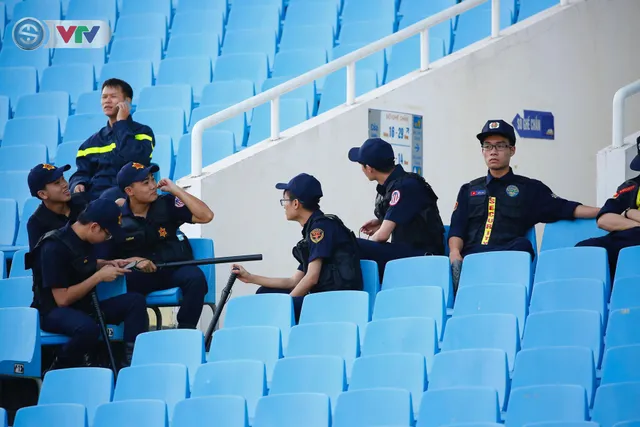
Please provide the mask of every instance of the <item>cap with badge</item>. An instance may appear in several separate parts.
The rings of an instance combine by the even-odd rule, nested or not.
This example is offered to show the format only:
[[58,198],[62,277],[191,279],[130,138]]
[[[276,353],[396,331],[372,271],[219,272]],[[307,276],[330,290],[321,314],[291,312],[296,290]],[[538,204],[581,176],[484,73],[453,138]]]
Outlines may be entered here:
[[482,144],[487,137],[494,135],[498,135],[502,136],[506,138],[510,141],[511,145],[515,145],[516,141],[516,137],[514,128],[510,124],[503,120],[488,120],[484,126],[481,133],[477,134],[477,137],[481,144]]
[[348,157],[350,161],[370,166],[377,169],[387,167],[394,164],[395,156],[392,146],[387,142],[380,138],[370,138],[365,141],[361,147],[355,147],[350,149],[348,153]]
[[303,203],[307,202],[308,203],[317,202],[323,195],[320,182],[313,176],[305,173],[301,173],[293,178],[287,183],[277,183],[275,187],[277,189],[291,192],[294,195]]
[[57,181],[67,171],[72,167],[68,164],[60,167],[45,163],[41,163],[30,170],[28,177],[28,184],[32,197],[38,197],[38,191],[43,190],[47,184]]
[[86,221],[98,223],[102,228],[107,230],[116,240],[122,236],[121,232],[122,214],[119,206],[113,201],[99,198],[89,203],[85,210],[79,215]]
[[635,171],[640,171],[640,137],[639,135],[636,141],[637,153],[630,165],[630,169],[634,170]]
[[121,168],[117,175],[117,183],[122,191],[133,183],[145,180],[149,175],[159,171],[159,166],[152,164],[148,166],[135,162],[129,162]]

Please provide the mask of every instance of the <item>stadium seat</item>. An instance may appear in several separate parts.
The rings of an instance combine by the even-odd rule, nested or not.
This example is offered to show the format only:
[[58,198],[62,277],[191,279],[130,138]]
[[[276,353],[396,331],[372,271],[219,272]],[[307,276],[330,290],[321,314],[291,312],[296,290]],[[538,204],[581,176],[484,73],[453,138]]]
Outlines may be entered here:
[[111,46],[109,58],[109,63],[113,63],[139,60],[150,61],[153,65],[154,72],[157,73],[162,57],[163,47],[163,41],[159,36],[153,37],[116,37]]
[[48,48],[44,48],[28,51],[13,47],[8,47],[14,45],[12,44],[4,44],[5,48],[0,51],[0,68],[9,67],[33,67],[38,71],[38,75],[42,80],[42,73],[50,64],[50,53]]
[[42,405],[22,407],[16,413],[13,427],[88,427],[87,414],[84,406],[79,404],[52,404],[48,405]]
[[357,0],[345,0],[341,16],[343,24],[351,22],[383,20],[387,19],[391,21],[395,21],[396,4],[396,0],[371,0],[367,1]]
[[550,422],[543,422],[527,423],[522,427],[600,427],[598,423],[587,421],[552,421]]
[[454,306],[454,317],[467,315],[480,314],[511,314],[515,315],[518,321],[518,327],[521,338],[524,332],[525,319],[527,314],[527,291],[525,286],[509,284],[497,284],[493,285],[487,285],[467,286],[458,290]]
[[[322,95],[317,114],[321,114],[346,103],[346,69],[341,69],[327,76],[326,82],[324,84]],[[378,87],[378,77],[375,71],[370,69],[358,69],[356,66],[356,84],[355,93],[356,97],[360,96]]]
[[70,98],[68,93],[62,92],[45,92],[41,93],[22,96],[19,100],[14,117],[23,117],[46,116],[50,115],[58,117],[61,132],[64,132],[67,119],[70,113]]
[[225,11],[220,9],[209,10],[185,11],[180,10],[174,17],[174,21],[171,30],[171,37],[191,36],[193,38],[206,38],[205,43],[197,42],[201,49],[204,43],[215,46],[216,57],[223,39],[224,33],[224,27]]
[[5,172],[0,172],[0,181],[4,184],[0,189],[0,198],[7,198],[16,200],[18,207],[18,214],[21,215],[26,200],[31,197],[27,183],[28,171],[7,171]]
[[[67,20],[94,20],[98,19],[108,21],[112,30],[115,28],[116,23],[117,5],[116,0],[84,0],[63,0],[63,14]],[[65,11],[64,3],[69,3]]]
[[451,275],[451,270],[448,257],[440,256],[430,256],[428,257],[420,256],[399,259],[390,261],[386,264],[381,287],[383,290],[400,287],[411,286],[438,286],[443,288],[446,306],[453,307],[453,291]]
[[[459,287],[473,285],[496,284],[517,284],[526,286],[528,291],[528,295],[530,295],[532,278],[531,265],[531,257],[528,253],[519,251],[501,251],[497,252],[492,252],[472,254],[465,257],[460,277]],[[496,269],[495,265],[509,265],[510,269]]]
[[[73,63],[69,64],[54,65],[46,69],[42,74],[40,92],[65,92],[69,94],[71,103],[75,104],[82,93],[93,91],[95,88],[95,74],[92,65],[88,64]],[[67,49],[70,50],[80,50],[78,49]]]
[[358,21],[343,23],[340,31],[339,42],[340,45],[360,44],[364,45],[369,44],[392,34],[394,30],[394,25],[393,20],[388,18],[383,20],[363,21]]
[[281,43],[285,39],[287,31],[291,28],[314,25],[320,26],[321,25],[331,26],[334,33],[338,28],[338,15],[336,5],[336,1],[332,0],[325,1],[321,0],[316,0],[312,1],[291,1],[288,7],[286,14]]
[[640,382],[640,366],[637,362],[640,358],[640,345],[636,344],[614,347],[605,351],[602,366],[602,376],[601,385],[625,382]]
[[213,76],[213,82],[229,80],[248,80],[253,82],[256,88],[260,88],[265,80],[269,77],[268,59],[266,54],[250,53],[252,54],[239,54],[231,55],[223,54],[216,60]]
[[226,28],[226,32],[241,30],[256,29],[267,29],[273,31],[276,35],[277,40],[280,36],[280,11],[278,6],[270,5],[255,5],[242,7],[237,5],[232,8],[229,14]]
[[179,140],[186,131],[185,114],[183,109],[179,107],[162,107],[153,109],[137,110],[132,116],[134,121],[145,124],[153,130],[154,134],[161,135],[168,135],[174,140]]
[[427,416],[421,415],[415,427],[439,427],[454,423],[478,423],[485,422],[494,423],[500,421],[500,412],[497,390],[487,387],[455,387],[437,390],[427,390],[423,395],[419,414],[431,414]]
[[[314,51],[325,51],[327,55],[331,55],[335,44],[334,39],[336,31],[334,26],[330,24],[323,24],[321,25],[317,22],[311,25],[300,25],[290,26],[286,21],[279,47],[279,51],[288,51],[306,49],[310,49]],[[305,6],[310,5],[314,3],[306,3],[297,3]],[[336,59],[329,57],[328,60]]]
[[[309,109],[306,100],[300,99],[280,99],[280,130],[283,131],[295,126],[305,121],[309,118]],[[254,109],[250,134],[247,142],[247,146],[252,146],[270,137],[271,133],[271,120],[270,103],[265,103]]]
[[437,336],[435,319],[427,318],[406,317],[371,321],[367,326],[364,343],[362,347],[361,355],[365,356],[394,353],[417,353],[425,356],[427,363],[427,371],[430,372],[434,355],[437,349]]
[[[248,136],[248,122],[247,118],[250,117],[250,113],[241,113],[222,122],[217,125],[207,129],[205,132],[219,130],[230,131],[234,134],[234,138],[238,149],[246,144],[246,140]],[[193,110],[189,129],[189,132],[198,121],[221,111],[231,106],[230,105],[224,104],[216,104],[214,105],[204,105]]]
[[602,350],[602,327],[599,313],[595,311],[579,310],[553,311],[537,313],[532,313],[528,316],[522,345],[522,349],[531,349],[545,347],[580,346],[592,349],[596,369],[600,366]]
[[123,0],[122,4],[122,8],[120,12],[121,16],[136,15],[143,13],[159,13],[165,16],[169,25],[171,18],[171,12],[172,8],[171,4],[171,0]]
[[63,165],[68,164],[72,167],[66,174],[67,181],[73,174],[77,169],[76,158],[78,150],[83,141],[72,141],[70,142],[65,142],[59,145],[57,149],[56,160],[56,165]]
[[615,278],[616,282],[621,279],[638,276],[638,272],[636,271],[635,264],[637,258],[640,253],[640,246],[630,246],[632,247],[627,247],[620,250],[616,267],[615,272]]
[[[239,396],[208,396],[204,397],[194,397],[178,402],[175,407],[173,420],[171,426],[174,427],[192,427],[208,420],[215,420],[216,427],[249,427],[245,400]],[[186,0],[181,0],[181,3]]]
[[521,351],[517,354],[515,368],[511,385],[512,391],[522,387],[561,384],[579,385],[586,390],[588,404],[591,405],[595,388],[596,374],[592,352],[588,347],[554,347],[527,349]]
[[55,159],[56,150],[60,140],[60,127],[58,118],[55,116],[22,117],[14,118],[8,122],[5,128],[4,137],[2,144],[3,147],[16,145],[43,144],[47,146],[49,158]]
[[125,401],[107,403],[99,406],[96,411],[93,427],[168,427],[167,410],[166,405],[162,400],[141,399],[137,400]]
[[256,416],[251,427],[298,427],[302,425],[306,427],[329,427],[331,424],[331,411],[329,399],[327,395],[319,393],[294,393],[290,394],[282,394],[264,397],[259,400],[256,410]]
[[[2,140],[5,126],[7,122],[10,118],[12,109],[11,110],[10,100],[9,96],[4,95],[0,95],[0,141]],[[2,90],[0,87],[0,91]]]
[[[391,52],[391,48],[389,49],[385,49],[372,54],[356,62],[356,70],[361,69],[367,69],[375,71],[377,74],[378,83],[381,84],[384,80],[387,64],[387,57]],[[331,59],[335,60],[367,45],[360,44],[352,44],[350,45],[341,45],[329,50]]]
[[77,141],[81,141],[83,142],[102,128],[107,125],[108,121],[103,112],[98,114],[76,114],[69,117],[65,132],[62,137],[63,142]]
[[[360,261],[363,279],[364,290],[368,292],[369,296],[369,307],[372,315],[374,310],[375,304],[376,296],[380,289],[379,275],[377,263],[372,260],[362,260]],[[364,334],[364,330],[360,333]]]
[[[129,83],[133,90],[134,96],[132,104],[137,106],[137,96],[144,87],[151,86],[153,82],[154,73],[152,61],[136,60],[134,61],[127,61],[112,63],[108,63],[103,66],[98,83],[97,87],[101,87],[105,80],[112,78],[119,78]],[[156,84],[168,84],[157,80]],[[162,62],[160,67],[162,69]],[[87,90],[82,91],[86,92]]]
[[71,368],[49,371],[45,375],[38,399],[38,405],[49,404],[79,404],[86,407],[89,425],[92,425],[97,407],[102,404],[111,402],[113,396],[114,380],[112,370],[104,368]]
[[102,92],[100,88],[98,90],[89,92],[85,92],[80,95],[75,106],[75,114],[103,114],[103,111],[101,103],[101,98]]
[[239,359],[257,360],[263,362],[266,368],[267,382],[270,383],[272,376],[275,364],[283,355],[280,329],[272,326],[246,326],[232,328],[228,327],[224,327],[214,332],[208,357],[209,362]]
[[23,67],[0,67],[0,95],[8,96],[10,99],[10,104],[13,109],[17,106],[18,98],[23,95],[32,94],[36,93],[39,87],[38,80],[38,73],[35,67]]
[[[208,130],[204,132],[202,144],[203,148],[202,157],[203,155],[203,165],[210,165],[235,153],[240,145],[236,145],[234,133],[227,130]],[[180,140],[177,155],[174,176],[177,179],[190,175],[191,169],[191,134],[184,134]]]
[[[318,96],[316,92],[315,82],[313,82],[293,90],[281,96],[281,99],[301,99],[306,101],[307,103],[309,117],[316,115],[316,100]],[[289,77],[277,77],[273,78],[270,78],[264,81],[261,92],[264,92],[286,82],[292,78]]]
[[609,322],[606,330],[605,343],[607,350],[619,346],[636,344],[640,344],[640,329],[637,327],[640,321],[640,307],[615,310],[610,313]]
[[519,0],[518,22],[519,22],[536,14],[547,9],[559,4],[561,2],[558,0]]
[[430,16],[438,13],[450,7],[454,6],[457,2],[457,0],[435,0],[427,2],[424,2],[420,0],[403,0],[400,5],[398,15],[412,19],[414,23],[424,19]]
[[[4,249],[5,246],[11,247],[14,244],[17,232],[18,224],[18,207],[15,200],[7,198],[0,198],[0,248]],[[4,152],[0,151],[3,155]]]
[[153,150],[151,161],[159,166],[161,176],[173,179],[173,174],[175,165],[174,162],[175,157],[174,155],[172,138],[168,135],[155,135],[155,146]]
[[40,378],[41,373],[41,355],[39,325],[39,316],[37,310],[29,307],[0,308],[0,375]]
[[13,9],[11,24],[16,22],[25,17],[33,17],[40,20],[60,20],[62,16],[61,0],[30,0],[16,3]]
[[378,388],[397,388],[406,390],[411,393],[412,409],[417,419],[423,392],[427,389],[427,380],[426,361],[423,355],[412,353],[394,353],[359,357],[354,363],[349,386],[349,391]]
[[33,300],[33,294],[32,290],[33,282],[32,278],[28,277],[14,277],[0,280],[0,308],[26,307],[30,307]]
[[640,399],[640,382],[627,382],[629,383],[612,384],[602,385],[597,389],[592,413],[592,420],[600,424],[601,427],[612,427],[619,422],[633,420],[640,420],[640,407],[637,403]]
[[184,34],[172,35],[169,41],[165,58],[192,57],[196,57],[207,56],[214,64],[219,52],[219,44],[218,35],[210,32],[192,34]]
[[158,85],[177,84],[187,84],[192,85],[194,101],[199,102],[204,86],[211,82],[212,71],[211,58],[204,56],[196,57],[172,58],[164,59],[161,63],[156,82]]
[[15,252],[12,259],[11,268],[9,275],[10,278],[21,277],[28,277],[32,276],[32,271],[25,268],[25,255],[27,251],[26,249],[22,249]]
[[[106,48],[102,49],[59,49],[55,51],[55,55],[52,59],[52,66],[60,65],[83,64],[93,65],[95,76],[100,75],[102,68],[106,61]],[[86,3],[81,0],[76,3]]]
[[516,389],[511,392],[505,427],[521,427],[528,423],[550,421],[583,421],[587,420],[589,412],[586,393],[583,387],[576,385],[556,384],[552,385],[530,386]]
[[[24,202],[19,219],[19,224],[17,228],[17,235],[13,244],[9,246],[0,246],[0,251],[4,251],[6,258],[13,258],[15,252],[21,250],[28,249],[29,242],[28,239],[27,223],[30,217],[41,202],[36,198],[30,197]],[[42,152],[46,152],[44,147],[32,146],[30,148],[33,153],[33,160],[37,159],[39,149],[42,148]],[[7,148],[4,149],[0,148],[0,156],[2,156]],[[9,148],[23,147],[21,146],[16,146]],[[15,161],[19,161],[17,158]]]
[[332,427],[365,427],[373,425],[394,425],[411,426],[414,422],[414,417],[412,406],[411,394],[408,390],[379,388],[381,389],[369,389],[350,391],[345,392],[338,396]]
[[7,413],[5,409],[1,408],[0,409],[0,427],[7,427],[8,423],[7,418]]
[[[255,53],[266,54],[268,58],[268,63],[270,67],[274,64],[274,58],[276,54],[276,32],[271,29],[264,28],[262,29],[251,29],[231,31],[226,33],[222,50],[222,54],[238,54]],[[279,49],[284,49],[281,44]]]
[[[276,54],[272,73],[272,77],[296,77],[323,65],[327,63],[327,51],[324,49],[295,49],[291,50],[281,50]],[[321,78],[316,81],[316,85],[321,92],[325,78]]]
[[509,377],[507,355],[503,350],[483,348],[473,349],[445,351],[435,355],[432,369],[429,376],[429,390],[435,390],[459,387],[490,387],[497,391],[500,408],[504,409],[506,405],[506,398],[508,390]]
[[444,328],[446,311],[444,303],[444,294],[442,288],[435,286],[416,286],[412,287],[408,287],[389,289],[380,292],[377,296],[372,318],[374,320],[403,317],[422,317],[433,318],[436,322],[438,340],[441,339]]
[[530,308],[531,313],[548,311],[565,310],[591,310],[599,312],[604,326],[607,321],[607,306],[604,294],[605,290],[602,281],[595,279],[564,279],[555,281],[537,282],[533,290]]
[[[573,220],[563,220],[552,223],[545,224],[541,247],[541,251],[573,247],[579,242],[590,238],[603,236],[608,233],[598,227],[595,219],[575,219]],[[523,2],[530,2],[530,0],[520,0],[521,6]],[[548,0],[540,0],[541,3]],[[557,0],[552,0],[557,3]]]
[[[133,15],[127,16],[121,15],[118,20],[115,37],[159,37],[162,39],[163,49],[166,45],[166,41],[168,36],[167,31],[167,21],[165,16],[161,13],[146,12]],[[146,25],[140,25],[140,22],[144,22]]]
[[[228,0],[181,0],[176,8],[179,13],[184,12],[191,11],[214,10],[216,9],[224,11],[226,13],[228,6]],[[175,16],[174,21],[175,23]]]
[[227,105],[231,106],[255,95],[255,90],[253,81],[247,80],[224,80],[222,81],[215,81],[207,85],[203,89],[203,91],[200,105],[212,105],[216,104],[223,105]]

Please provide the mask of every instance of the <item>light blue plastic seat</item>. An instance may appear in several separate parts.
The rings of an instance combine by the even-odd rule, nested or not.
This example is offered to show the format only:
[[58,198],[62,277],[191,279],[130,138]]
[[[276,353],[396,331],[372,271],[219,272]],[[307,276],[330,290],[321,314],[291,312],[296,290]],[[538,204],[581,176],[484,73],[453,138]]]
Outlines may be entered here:
[[[107,20],[110,24],[111,29],[113,30],[116,24],[117,4],[116,0],[84,0],[63,0],[63,14],[65,15],[65,19],[70,20],[99,19]],[[68,3],[65,11],[65,2]]]
[[387,20],[395,22],[396,0],[370,0],[366,2],[355,0],[345,0],[341,16],[341,18],[343,25],[353,22]]
[[219,44],[218,35],[210,32],[204,32],[193,34],[182,34],[172,35],[169,41],[166,54],[166,58],[190,57],[197,57],[204,56],[209,57],[214,63],[219,53]]
[[609,322],[606,330],[605,343],[607,349],[619,346],[636,344],[640,344],[640,330],[637,326],[640,321],[640,307],[632,307],[634,308],[616,310],[611,312],[609,318]]
[[163,43],[162,38],[156,36],[154,37],[115,37],[110,50],[109,63],[123,62],[140,60],[151,61],[156,74],[162,57],[163,47]]
[[[64,92],[42,92],[42,93],[27,95],[21,97],[16,108],[14,117],[28,117],[53,115],[58,117],[61,132],[64,132],[67,119],[70,113],[70,98],[68,93]],[[42,144],[47,141],[41,141]]]
[[[385,49],[372,54],[356,62],[356,70],[361,69],[367,69],[375,71],[377,74],[379,83],[382,84],[385,74],[387,66],[387,56],[390,56],[391,49]],[[329,51],[332,58],[334,60],[359,49],[367,45],[360,43],[359,44],[339,45]]]
[[5,409],[1,408],[0,409],[0,426],[5,427],[7,427],[8,423],[7,418],[7,413]]
[[[217,125],[207,129],[204,133],[221,130],[233,132],[234,136],[234,140],[236,141],[236,149],[246,144],[246,139],[248,135],[248,126],[246,113],[241,113],[227,120],[224,121]],[[215,104],[211,105],[206,105],[192,109],[192,116],[188,131],[191,131],[196,122],[223,110],[229,107],[231,105],[223,104]]]
[[[322,95],[318,111],[319,115],[331,109],[342,105],[346,103],[346,69],[341,69],[327,76],[326,82],[324,84]],[[356,97],[360,96],[378,87],[378,75],[374,70],[368,69],[358,69],[356,66]]]
[[36,309],[28,307],[0,308],[0,375],[40,378],[41,372],[41,353],[39,327],[39,315]]
[[123,0],[120,12],[120,16],[135,15],[145,13],[159,13],[164,15],[169,23],[171,19],[171,12],[172,8],[171,4],[171,0]]
[[506,406],[509,378],[507,355],[503,350],[483,348],[440,352],[435,355],[432,369],[429,376],[429,390],[435,390],[459,387],[491,387],[497,391],[500,408],[504,410]]
[[219,57],[216,62],[213,77],[213,81],[234,80],[248,80],[253,82],[255,87],[259,88],[269,76],[268,62],[268,58],[266,54],[252,53],[250,54],[238,54],[230,55],[224,54]]
[[[372,260],[362,260],[360,261],[363,278],[363,288],[369,295],[369,306],[372,316],[374,311],[376,296],[380,289],[379,273],[377,263]],[[361,334],[365,334],[363,330]]]
[[[601,385],[625,382],[640,382],[640,367],[637,361],[640,360],[640,344],[633,344],[614,347],[606,350],[603,357],[602,370],[602,374]],[[0,280],[0,286],[3,284]]]
[[[16,238],[13,243],[5,244],[0,244],[0,251],[2,251],[7,259],[12,259],[16,251],[29,249],[28,235],[26,225],[30,217],[40,203],[39,199],[33,198],[29,198],[23,203],[22,212],[18,215],[18,206],[15,200],[9,199],[0,199],[0,204],[5,205],[0,217],[3,217],[2,221],[7,221],[2,223],[0,234],[0,241],[8,242],[12,235]],[[25,148],[22,159],[14,158],[14,162],[22,162],[23,166],[27,161],[26,147],[32,151],[32,160],[36,160],[39,155],[46,154],[46,148],[43,146],[15,146],[17,147],[0,148],[0,157],[15,148]],[[15,229],[13,235],[11,229],[13,222],[12,216],[16,215]],[[1,267],[0,273],[5,273],[5,268]],[[43,154],[37,154],[39,150]],[[10,200],[10,204],[5,201]]]
[[226,11],[221,9],[208,10],[178,11],[174,17],[171,33],[172,37],[177,36],[191,35],[198,34],[202,35],[207,33],[207,43],[214,41],[216,42],[216,52],[218,51],[223,39],[224,33],[224,20],[226,15]]
[[[314,49],[309,48],[305,49],[281,50],[276,54],[271,77],[281,77],[285,76],[292,77],[296,77],[310,71],[327,63],[327,49]],[[324,82],[324,78],[316,79],[316,86],[321,92]]]
[[101,100],[102,94],[100,89],[95,91],[85,92],[80,94],[75,105],[75,114],[104,114],[102,109]]
[[[204,132],[203,137],[203,166],[212,164],[233,154],[237,151],[234,134],[230,131],[222,130],[209,130]],[[174,176],[177,179],[190,175],[191,171],[191,134],[186,134],[181,138],[177,155]]]
[[14,24],[21,19],[27,17],[32,17],[41,20],[60,20],[62,17],[62,9],[60,0],[30,0],[16,3],[13,9],[11,24]]
[[636,403],[640,401],[640,382],[627,382],[629,383],[612,384],[602,385],[597,389],[592,413],[592,420],[599,423],[601,427],[611,427],[619,422],[631,420],[640,420],[640,406]]
[[222,81],[214,81],[203,88],[203,91],[200,105],[216,105],[227,104],[230,106],[249,98],[255,95],[255,90],[253,81],[247,80],[224,80]]
[[[640,425],[640,419],[636,421],[625,421],[618,423],[617,423],[612,427],[639,427]],[[596,427],[598,426],[598,424],[594,423],[591,424]]]
[[[497,251],[493,252],[480,253],[468,255],[464,259],[459,283],[459,287],[474,285],[497,284],[517,284],[526,286],[529,295],[530,295],[532,279],[531,262],[531,255],[522,251]],[[509,265],[510,269],[499,269],[495,267],[501,265]]]
[[511,386],[512,391],[522,387],[545,385],[562,384],[578,385],[586,389],[588,405],[591,405],[596,384],[595,367],[591,349],[584,347],[568,347],[545,347],[521,350],[516,357],[516,363]]
[[638,276],[637,270],[635,267],[635,263],[637,258],[640,254],[640,246],[630,246],[620,250],[617,262],[615,273],[615,281],[617,282],[621,279]]
[[10,103],[10,96],[0,95],[0,141],[2,140],[5,126],[7,122],[10,118],[11,112],[12,111]]
[[108,121],[106,117],[103,113],[98,114],[76,114],[69,117],[65,131],[62,138],[63,142],[76,141],[81,141],[83,142],[102,128],[106,126]]
[[[96,78],[92,64],[83,63],[71,63],[69,64],[53,65],[45,70],[42,74],[40,92],[65,92],[69,94],[71,103],[75,104],[82,93],[95,90],[95,80]],[[69,50],[81,50],[79,49],[66,49]]]
[[311,25],[330,25],[334,28],[338,28],[338,9],[334,0],[325,1],[321,0],[316,0],[312,1],[291,1],[287,9],[283,32],[283,40],[286,32],[290,28]]
[[453,423],[473,423],[488,422],[492,423],[500,421],[500,413],[498,395],[497,391],[489,387],[454,387],[438,390],[427,390],[423,395],[419,414],[423,414],[418,420],[416,427],[438,427]]
[[[14,199],[6,198],[0,198],[0,248],[4,249],[4,247],[10,247],[14,244],[18,227],[18,205]],[[4,152],[0,152],[0,154]]]
[[240,30],[253,29],[267,29],[273,31],[279,39],[280,31],[280,11],[278,5],[248,5],[246,6],[233,6],[229,14],[226,29],[227,32]]
[[519,22],[536,14],[552,7],[560,4],[560,0],[519,0],[518,22]]
[[528,317],[522,346],[523,350],[544,347],[550,347],[579,346],[588,348],[592,350],[596,369],[600,366],[602,350],[602,327],[599,313],[595,311],[579,310],[572,310],[568,311],[553,311],[537,313],[531,313]]
[[[316,111],[315,111],[317,95],[315,86],[315,82],[313,82],[293,90],[281,96],[281,99],[301,99],[306,101],[307,103],[309,118],[315,115]],[[273,77],[264,81],[262,88],[262,93],[270,89],[286,82],[292,79],[292,77]]]
[[[101,49],[57,49],[52,59],[52,66],[57,65],[84,64],[92,65],[94,68],[94,72],[96,76],[100,75],[101,70],[106,61],[106,48]],[[83,3],[82,0],[76,3]]]
[[334,40],[335,34],[335,27],[330,24],[321,24],[316,23],[311,25],[294,25],[296,26],[285,25],[279,47],[280,51],[286,51],[306,49],[317,50],[324,50],[327,54],[331,54],[335,44]]
[[200,57],[170,58],[162,60],[156,83],[160,85],[173,84],[188,84],[192,86],[194,99],[195,102],[199,102],[204,86],[211,82],[212,71],[211,60],[208,56],[198,56]]
[[[180,108],[184,111],[186,123],[188,123],[190,119],[193,102],[192,88],[187,84],[173,84],[169,85],[161,85],[144,88],[141,92],[138,101],[136,113],[146,110],[154,110],[152,109],[171,107]],[[154,133],[159,134],[156,130],[152,126]]]
[[403,0],[400,5],[398,14],[407,17],[415,16],[418,22],[419,21],[455,5],[458,0],[433,0],[428,2],[424,2],[420,0]]
[[192,427],[208,420],[215,420],[216,427],[249,427],[245,400],[240,396],[208,396],[204,397],[194,397],[178,402],[175,407],[173,420],[171,426],[174,427]]
[[173,148],[172,138],[168,135],[155,135],[155,146],[153,150],[151,161],[160,167],[161,175],[173,179],[173,174],[175,166],[174,161],[175,158]]
[[88,427],[87,414],[84,406],[79,404],[53,404],[49,405],[40,405],[23,407],[17,411],[13,425],[15,427]]
[[190,11],[215,10],[216,9],[226,12],[229,6],[229,2],[226,0],[185,0],[179,2],[178,6],[176,9],[178,13]]
[[0,182],[5,183],[0,189],[0,198],[7,198],[16,200],[18,207],[18,215],[21,215],[26,200],[32,197],[28,188],[27,179],[29,171],[12,171],[0,172]]
[[38,73],[35,67],[23,67],[0,67],[0,95],[8,96],[10,99],[10,105],[14,110],[17,105],[18,99],[21,95],[33,94],[37,92],[39,86],[38,81]]
[[[276,31],[268,28],[260,29],[248,29],[244,30],[228,31],[225,36],[224,43],[222,47],[222,53],[227,54],[262,53],[267,55],[270,66],[274,63],[274,57],[276,54]],[[283,49],[281,44],[280,49]]]
[[[608,233],[598,227],[595,219],[575,219],[573,220],[563,220],[552,223],[545,224],[544,232],[541,245],[541,252],[548,250],[573,247],[579,242],[591,238],[604,236]],[[522,5],[523,2],[529,2],[529,0],[520,0]],[[547,0],[540,0],[541,3]],[[557,3],[559,1],[553,0]]]
[[48,155],[50,159],[55,159],[56,148],[60,141],[60,127],[58,117],[53,115],[42,115],[44,116],[26,117],[20,117],[10,120],[5,127],[4,138],[2,142],[2,147],[29,144],[47,145]]
[[166,404],[160,400],[142,399],[137,400],[114,402],[103,404],[97,408],[95,417],[93,427],[169,427]]
[[547,385],[523,387],[513,390],[510,395],[509,406],[507,410],[505,427],[521,427],[528,423],[548,421],[586,421],[589,414],[589,408],[586,393],[583,387],[576,385],[555,384]]
[[5,279],[7,276],[6,258],[7,258],[4,252],[0,251],[0,263],[4,264],[0,266],[0,278]]
[[394,29],[394,23],[392,18],[388,18],[381,20],[347,22],[342,24],[339,40],[339,45],[357,44],[361,44],[365,45],[383,38],[392,34]]
[[446,306],[453,307],[453,292],[450,263],[448,257],[442,256],[419,256],[392,260],[386,264],[383,279],[381,286],[383,290],[400,287],[411,286],[438,286],[443,288]]
[[82,405],[86,408],[89,424],[92,424],[97,406],[111,402],[113,397],[114,383],[113,373],[109,368],[73,368],[49,371],[45,375],[38,399],[38,405],[49,404],[62,404],[69,403]]
[[33,280],[29,277],[14,277],[0,280],[0,308],[29,307],[33,300],[33,295],[32,290]]
[[409,391],[396,388],[379,388],[350,391],[344,392],[338,397],[332,427],[365,427],[374,424],[376,425],[394,425],[411,426],[414,422],[411,395]]
[[552,421],[550,422],[543,422],[527,423],[522,427],[600,427],[598,423],[587,421]]
[[133,120],[148,126],[153,130],[154,134],[170,136],[174,140],[179,140],[186,131],[185,115],[184,110],[180,107],[159,107],[161,108],[147,109],[141,111],[137,110],[133,115]]
[[61,165],[69,164],[72,168],[66,173],[67,179],[74,174],[77,169],[76,158],[78,150],[80,146],[83,141],[72,141],[70,142],[65,142],[59,145],[57,149],[56,160],[56,164]]
[[258,402],[255,419],[251,427],[298,427],[302,425],[306,427],[331,427],[331,411],[329,399],[327,395],[319,393],[290,393],[263,397]]
[[[97,87],[101,87],[103,82],[110,78],[118,78],[127,81],[132,87],[134,94],[133,105],[137,105],[137,95],[141,92],[142,88],[152,85],[154,75],[152,61],[136,60],[134,61],[125,61],[113,63],[108,63],[103,66],[98,83]],[[156,81],[159,84],[167,84],[162,82]]]
[[[280,99],[280,128],[282,132],[305,121],[309,118],[309,110],[306,100],[294,98],[289,99]],[[254,109],[250,134],[247,142],[247,146],[252,146],[270,137],[271,124],[270,119],[271,115],[270,110],[270,103],[265,103]]]
[[520,336],[518,332],[518,322],[516,316],[512,314],[477,314],[479,315],[455,316],[448,320],[442,344],[441,351],[484,348],[497,349],[504,351],[507,355],[509,370],[512,371],[515,363],[515,355],[520,349]]
[[[118,20],[116,30],[114,37],[161,37],[164,49],[168,35],[167,30],[168,27],[166,17],[161,13],[147,11],[147,12],[127,16],[121,15]],[[140,22],[144,22],[146,25],[140,25]]]
[[42,47],[39,49],[28,51],[17,48],[12,42],[11,38],[8,39],[6,39],[9,43],[5,42],[4,47],[0,52],[0,68],[9,67],[22,67],[24,66],[37,68],[39,78],[42,78],[42,73],[50,64],[50,49]]
[[606,325],[607,319],[607,304],[604,296],[605,294],[604,284],[599,279],[564,279],[555,281],[537,282],[533,290],[530,308],[531,313],[562,310],[591,310],[600,312],[603,324]]

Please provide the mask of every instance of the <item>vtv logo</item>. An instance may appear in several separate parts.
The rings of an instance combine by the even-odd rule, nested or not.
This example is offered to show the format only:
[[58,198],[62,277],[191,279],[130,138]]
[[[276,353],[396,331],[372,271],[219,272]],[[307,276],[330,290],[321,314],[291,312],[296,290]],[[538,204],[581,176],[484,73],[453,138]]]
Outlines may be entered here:
[[93,26],[90,31],[87,26],[80,26],[72,25],[66,28],[62,25],[57,25],[56,29],[58,33],[64,42],[64,43],[68,44],[73,36],[74,38],[74,43],[79,44],[83,43],[83,35],[88,43],[92,43],[100,29],[100,26]]
[[85,20],[67,20],[65,21],[45,21],[49,31],[50,37],[46,46],[52,48],[103,48],[109,43],[111,36],[111,31],[108,22],[103,21]]

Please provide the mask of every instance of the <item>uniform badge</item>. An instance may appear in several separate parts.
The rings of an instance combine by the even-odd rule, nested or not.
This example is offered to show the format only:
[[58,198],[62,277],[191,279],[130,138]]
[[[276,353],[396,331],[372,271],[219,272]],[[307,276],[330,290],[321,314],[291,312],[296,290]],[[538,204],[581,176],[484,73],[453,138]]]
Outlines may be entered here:
[[316,228],[310,232],[310,238],[313,243],[317,243],[321,241],[324,237],[324,232],[321,228]]
[[486,189],[481,189],[477,190],[473,190],[470,192],[470,196],[482,196],[487,194],[487,193]]
[[122,214],[120,214],[118,218],[118,225],[122,225]]
[[500,123],[498,122],[491,122],[489,125],[489,129],[498,129],[500,125]]
[[14,363],[14,370],[13,368],[14,374],[20,375],[23,375],[24,373],[24,364],[20,363],[16,363],[15,365]]
[[516,197],[519,193],[519,188],[515,185],[510,185],[506,188],[506,192],[508,196],[512,197]]
[[400,201],[401,195],[400,191],[398,190],[394,190],[391,196],[390,205],[390,206],[394,206]]
[[53,170],[56,169],[55,166],[54,166],[50,164],[45,164],[47,163],[43,164],[43,169],[49,170]]
[[165,238],[167,236],[167,232],[165,228],[164,227],[160,227],[158,231],[160,237]]
[[132,167],[136,169],[144,169],[144,166],[142,164],[134,162],[133,164],[132,162]]
[[177,197],[175,197],[175,203],[174,203],[177,208],[181,208],[185,206],[184,202],[183,202]]

